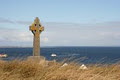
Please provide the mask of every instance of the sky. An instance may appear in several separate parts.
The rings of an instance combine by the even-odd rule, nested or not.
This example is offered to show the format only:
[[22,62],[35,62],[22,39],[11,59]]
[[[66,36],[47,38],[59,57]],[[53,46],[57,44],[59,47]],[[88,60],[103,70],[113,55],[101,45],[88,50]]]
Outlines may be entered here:
[[39,17],[40,20],[45,29],[46,30],[41,33],[41,45],[42,47],[47,46],[120,46],[120,0],[0,0],[0,45],[1,47],[6,46],[13,46],[28,47],[32,47],[33,43],[33,35],[30,30],[29,32],[29,27],[33,22],[36,17]]

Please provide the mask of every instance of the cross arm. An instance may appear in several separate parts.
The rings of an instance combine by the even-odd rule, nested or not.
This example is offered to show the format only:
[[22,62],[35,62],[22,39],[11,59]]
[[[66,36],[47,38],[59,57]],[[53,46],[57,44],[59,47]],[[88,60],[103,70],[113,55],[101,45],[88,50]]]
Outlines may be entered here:
[[39,29],[41,32],[44,31],[44,27],[40,27]]
[[41,32],[44,31],[44,27],[43,26],[39,27],[38,27],[33,23],[29,28],[31,31],[40,30]]

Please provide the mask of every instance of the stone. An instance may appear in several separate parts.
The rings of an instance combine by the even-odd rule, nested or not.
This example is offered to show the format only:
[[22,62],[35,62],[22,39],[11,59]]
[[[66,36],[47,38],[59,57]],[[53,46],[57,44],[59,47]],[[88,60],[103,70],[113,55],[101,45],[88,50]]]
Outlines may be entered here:
[[62,67],[69,66],[67,65],[69,64],[65,63],[60,67]]
[[40,63],[44,61],[45,62],[46,61],[45,57],[41,56],[30,56],[26,59],[29,61],[37,63]]
[[83,69],[84,70],[89,69],[83,64],[82,64],[79,69]]
[[34,36],[33,41],[33,56],[40,56],[40,35],[43,30],[44,32],[44,27],[42,26],[38,17],[37,16],[35,20],[34,21],[34,22],[29,28],[33,34],[33,38]]

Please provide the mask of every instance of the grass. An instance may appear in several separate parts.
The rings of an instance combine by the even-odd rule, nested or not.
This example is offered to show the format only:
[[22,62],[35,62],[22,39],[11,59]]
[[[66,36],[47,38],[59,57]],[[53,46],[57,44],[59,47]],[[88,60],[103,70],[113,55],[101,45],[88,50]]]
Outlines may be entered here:
[[69,63],[69,65],[64,67],[60,67],[63,65],[63,62],[47,66],[48,65],[43,65],[43,63],[37,63],[33,61],[34,62],[29,61],[25,61],[13,60],[15,61],[3,62],[5,61],[0,61],[0,80],[120,80],[120,68],[119,64],[106,65],[96,64],[89,64],[87,65],[88,69],[86,70],[79,69],[80,66],[81,65],[73,62]]

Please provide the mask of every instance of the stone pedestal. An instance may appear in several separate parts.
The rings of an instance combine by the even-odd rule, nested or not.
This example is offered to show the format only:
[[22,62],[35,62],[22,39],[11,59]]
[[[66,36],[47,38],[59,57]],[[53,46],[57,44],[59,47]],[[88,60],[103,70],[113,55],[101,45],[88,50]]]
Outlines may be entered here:
[[29,61],[31,61],[37,63],[45,62],[46,58],[45,60],[45,57],[41,56],[30,56],[26,59]]

